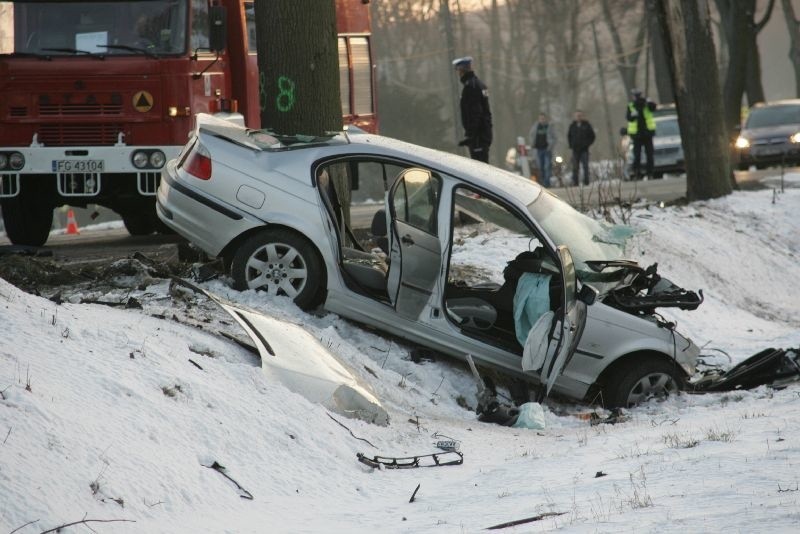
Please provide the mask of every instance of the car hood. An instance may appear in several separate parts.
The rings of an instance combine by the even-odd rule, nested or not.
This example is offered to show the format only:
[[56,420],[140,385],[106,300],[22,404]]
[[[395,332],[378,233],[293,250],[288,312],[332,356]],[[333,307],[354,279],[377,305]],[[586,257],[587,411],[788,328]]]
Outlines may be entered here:
[[786,124],[788,125],[783,125],[749,129],[744,129],[742,132],[742,136],[750,139],[759,139],[777,137],[788,137],[800,131],[800,124]]

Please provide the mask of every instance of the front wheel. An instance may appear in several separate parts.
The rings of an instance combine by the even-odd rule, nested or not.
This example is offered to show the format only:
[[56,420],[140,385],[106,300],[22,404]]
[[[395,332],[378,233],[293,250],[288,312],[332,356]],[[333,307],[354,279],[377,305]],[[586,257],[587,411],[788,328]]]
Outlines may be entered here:
[[0,205],[2,212],[7,238],[15,245],[20,245],[38,247],[42,246],[47,242],[52,225],[53,215],[53,205],[48,201],[39,199],[34,195],[29,195],[23,190],[17,197],[3,199]]
[[613,373],[604,389],[604,400],[607,407],[630,407],[638,405],[654,398],[663,399],[671,395],[677,394],[684,386],[685,382],[681,371],[677,363],[659,359],[648,358],[641,360],[629,362]]
[[231,272],[234,288],[238,290],[257,289],[265,291],[270,295],[284,295],[290,297],[301,309],[309,309],[319,304],[325,288],[325,271],[321,259],[311,243],[296,233],[282,229],[267,229],[246,240],[235,252],[231,265]]

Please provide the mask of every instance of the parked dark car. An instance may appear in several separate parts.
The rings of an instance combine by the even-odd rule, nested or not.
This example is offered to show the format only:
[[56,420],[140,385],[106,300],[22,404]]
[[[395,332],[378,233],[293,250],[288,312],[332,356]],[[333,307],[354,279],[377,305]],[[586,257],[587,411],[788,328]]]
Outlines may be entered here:
[[735,155],[737,168],[744,171],[754,164],[759,170],[770,166],[788,164],[800,164],[800,99],[778,101],[768,104],[756,104],[750,110],[735,144]]

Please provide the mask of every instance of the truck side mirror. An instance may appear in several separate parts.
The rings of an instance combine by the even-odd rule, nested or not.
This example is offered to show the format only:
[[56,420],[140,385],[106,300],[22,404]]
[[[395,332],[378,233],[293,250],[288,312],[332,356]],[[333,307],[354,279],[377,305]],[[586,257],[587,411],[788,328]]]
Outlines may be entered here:
[[209,7],[209,48],[215,52],[220,52],[224,50],[227,37],[226,10],[224,6],[217,5]]

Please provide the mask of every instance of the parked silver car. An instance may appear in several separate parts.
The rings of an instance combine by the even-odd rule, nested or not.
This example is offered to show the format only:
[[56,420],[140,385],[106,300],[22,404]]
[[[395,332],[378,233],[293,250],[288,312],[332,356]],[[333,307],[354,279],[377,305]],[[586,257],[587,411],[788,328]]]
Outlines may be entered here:
[[180,155],[166,165],[158,193],[157,214],[169,226],[213,256],[224,257],[235,287],[288,295],[301,307],[323,306],[327,310],[458,358],[472,355],[477,362],[528,377],[547,391],[584,401],[601,401],[608,406],[625,406],[679,389],[694,370],[699,348],[653,312],[656,307],[673,306],[694,310],[703,298],[658,276],[654,265],[646,270],[622,258],[625,228],[607,226],[581,214],[533,182],[485,164],[379,136],[345,132],[334,137],[303,142],[237,126],[206,115],[198,115],[196,129]]

